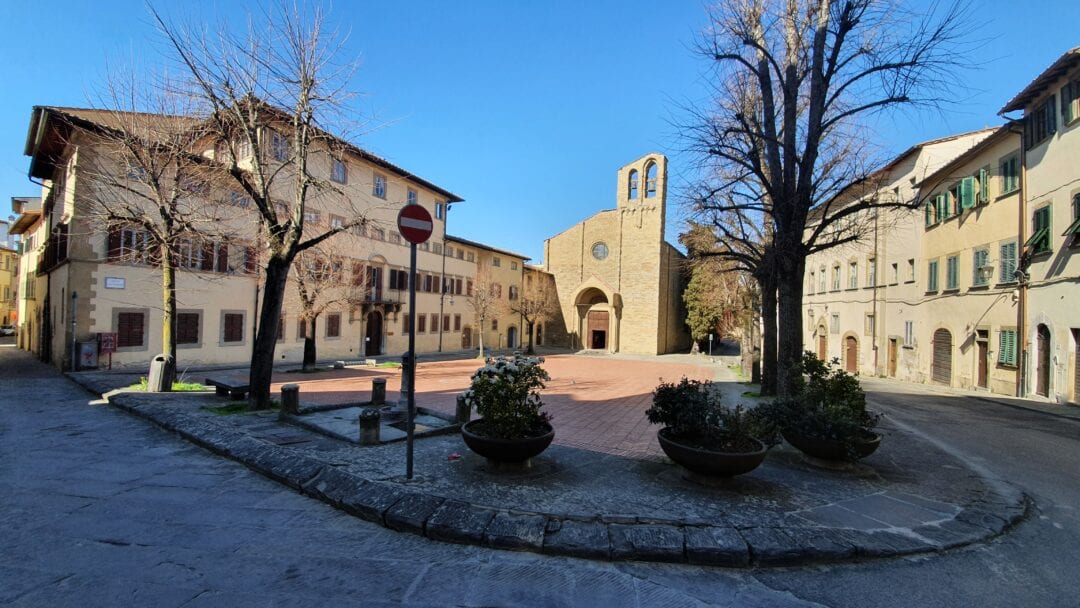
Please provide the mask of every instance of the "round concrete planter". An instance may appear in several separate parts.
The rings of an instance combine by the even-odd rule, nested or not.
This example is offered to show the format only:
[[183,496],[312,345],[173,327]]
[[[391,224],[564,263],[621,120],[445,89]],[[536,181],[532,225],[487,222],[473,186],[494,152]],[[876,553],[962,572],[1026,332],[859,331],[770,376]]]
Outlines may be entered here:
[[858,460],[868,456],[877,450],[881,442],[881,435],[865,430],[865,435],[854,444],[853,453],[849,453],[844,443],[836,440],[805,436],[789,430],[782,432],[783,439],[809,457],[830,461],[843,461]]
[[525,462],[543,452],[552,443],[555,433],[550,424],[545,423],[548,432],[536,437],[513,439],[504,439],[492,438],[476,434],[470,429],[484,419],[479,419],[468,422],[460,428],[462,437],[468,447],[475,453],[492,461],[502,463],[518,463]]
[[693,473],[711,477],[731,477],[752,471],[762,463],[767,453],[765,445],[757,440],[752,440],[761,448],[753,452],[737,453],[722,452],[702,449],[684,445],[670,438],[670,429],[665,427],[658,432],[658,440],[663,451],[671,460]]

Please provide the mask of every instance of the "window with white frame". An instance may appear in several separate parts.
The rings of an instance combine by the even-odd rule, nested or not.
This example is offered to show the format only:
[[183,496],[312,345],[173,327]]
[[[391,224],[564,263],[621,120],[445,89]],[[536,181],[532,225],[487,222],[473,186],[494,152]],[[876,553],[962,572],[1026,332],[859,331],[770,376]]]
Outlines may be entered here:
[[904,322],[904,346],[913,347],[914,345],[914,336],[913,321],[909,320]]
[[380,198],[386,198],[387,189],[386,178],[384,175],[376,173],[373,179],[373,195]]
[[840,334],[840,329],[839,314],[833,313],[830,319],[830,332],[833,334]]
[[445,203],[441,202],[436,202],[435,207],[435,219],[443,219]]
[[832,280],[832,291],[839,291],[841,282],[840,270],[840,266],[838,263],[833,265]]
[[493,256],[492,259],[492,264],[490,264],[494,267],[501,267],[501,260],[498,256]]
[[332,158],[331,172],[330,179],[335,182],[341,184],[347,184],[347,167],[345,161],[339,158]]
[[876,286],[876,258],[870,257],[867,262],[867,287],[872,287]]
[[286,162],[289,158],[289,142],[286,136],[276,131],[271,131],[271,153],[274,160],[280,162]]
[[856,289],[858,286],[858,265],[857,261],[850,261],[849,264],[849,276],[848,289]]
[[407,205],[414,205],[418,203],[418,195],[417,191],[411,188],[407,188]]
[[1005,194],[1013,192],[1019,189],[1020,182],[1019,165],[1019,154],[1013,154],[1000,161],[1000,178],[1001,194]]
[[990,251],[988,247],[974,249],[973,256],[973,286],[979,287],[988,285],[993,274],[993,268],[989,265]]

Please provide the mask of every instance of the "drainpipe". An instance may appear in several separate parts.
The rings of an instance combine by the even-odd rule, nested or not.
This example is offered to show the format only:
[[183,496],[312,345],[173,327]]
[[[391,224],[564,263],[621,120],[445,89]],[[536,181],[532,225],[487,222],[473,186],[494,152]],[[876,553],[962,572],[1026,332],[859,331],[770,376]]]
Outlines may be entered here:
[[69,371],[77,371],[77,365],[78,359],[76,335],[76,321],[77,303],[78,297],[76,292],[72,290],[71,297],[71,303],[69,311],[70,319],[71,341],[71,359],[69,367]]
[[[1026,393],[1026,377],[1025,372],[1027,361],[1026,319],[1027,297],[1027,282],[1025,274],[1018,274],[1018,301],[1017,312],[1018,358],[1016,386],[1017,397],[1023,397]],[[1020,263],[1023,245],[1026,241],[1025,234],[1026,221],[1027,167],[1026,145],[1023,138],[1023,129],[1020,128],[1021,139],[1020,158],[1020,189],[1018,194],[1017,255],[1017,270],[1023,270]],[[1016,131],[1015,125],[1011,130]]]
[[443,216],[444,227],[442,245],[443,245],[441,257],[442,261],[440,292],[439,321],[438,352],[443,352],[443,328],[444,306],[446,291],[446,278],[445,274],[446,264],[446,225],[448,218],[451,203],[448,201],[444,203]]

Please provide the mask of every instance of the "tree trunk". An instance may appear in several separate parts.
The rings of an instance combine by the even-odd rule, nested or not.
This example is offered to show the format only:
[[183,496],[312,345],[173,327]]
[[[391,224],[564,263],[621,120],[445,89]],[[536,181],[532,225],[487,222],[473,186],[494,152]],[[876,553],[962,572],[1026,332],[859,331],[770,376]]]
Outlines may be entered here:
[[[163,303],[162,334],[162,353],[170,355],[175,365],[177,352],[176,345],[176,314],[177,310],[176,291],[176,274],[175,261],[170,247],[164,244],[161,248],[162,291]],[[176,375],[165,379],[164,387],[170,391]],[[172,369],[175,375],[176,365]]]
[[761,395],[766,396],[776,396],[778,391],[777,380],[778,363],[777,354],[778,342],[777,311],[777,293],[776,282],[770,275],[758,280],[761,290],[761,351],[760,355]]
[[277,339],[277,329],[292,259],[272,254],[266,265],[259,325],[253,346],[249,382],[250,388],[249,405],[250,409],[265,409],[271,406],[270,391],[272,379],[274,358]]
[[533,355],[535,354],[533,342],[534,323],[527,321],[528,335],[528,343],[526,353],[528,355]]
[[317,314],[304,321],[309,325],[305,334],[302,371],[315,371],[317,356],[316,347],[316,340],[315,336],[316,328]]
[[483,359],[485,358],[484,349],[483,335],[483,331],[484,323],[485,319],[481,318],[479,321],[478,334],[478,339],[479,351],[478,358]]
[[799,255],[790,255],[780,265],[777,286],[777,316],[778,320],[777,339],[778,350],[777,357],[777,394],[782,397],[789,397],[798,393],[802,382],[799,366],[803,349],[802,299],[804,259]]

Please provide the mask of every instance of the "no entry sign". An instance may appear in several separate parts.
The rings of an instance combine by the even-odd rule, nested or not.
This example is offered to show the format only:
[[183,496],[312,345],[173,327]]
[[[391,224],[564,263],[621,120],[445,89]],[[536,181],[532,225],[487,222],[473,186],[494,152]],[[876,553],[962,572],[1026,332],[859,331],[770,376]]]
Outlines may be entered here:
[[397,222],[399,231],[404,239],[414,244],[419,244],[427,241],[433,232],[433,221],[431,215],[422,205],[412,204],[403,207],[398,216]]

